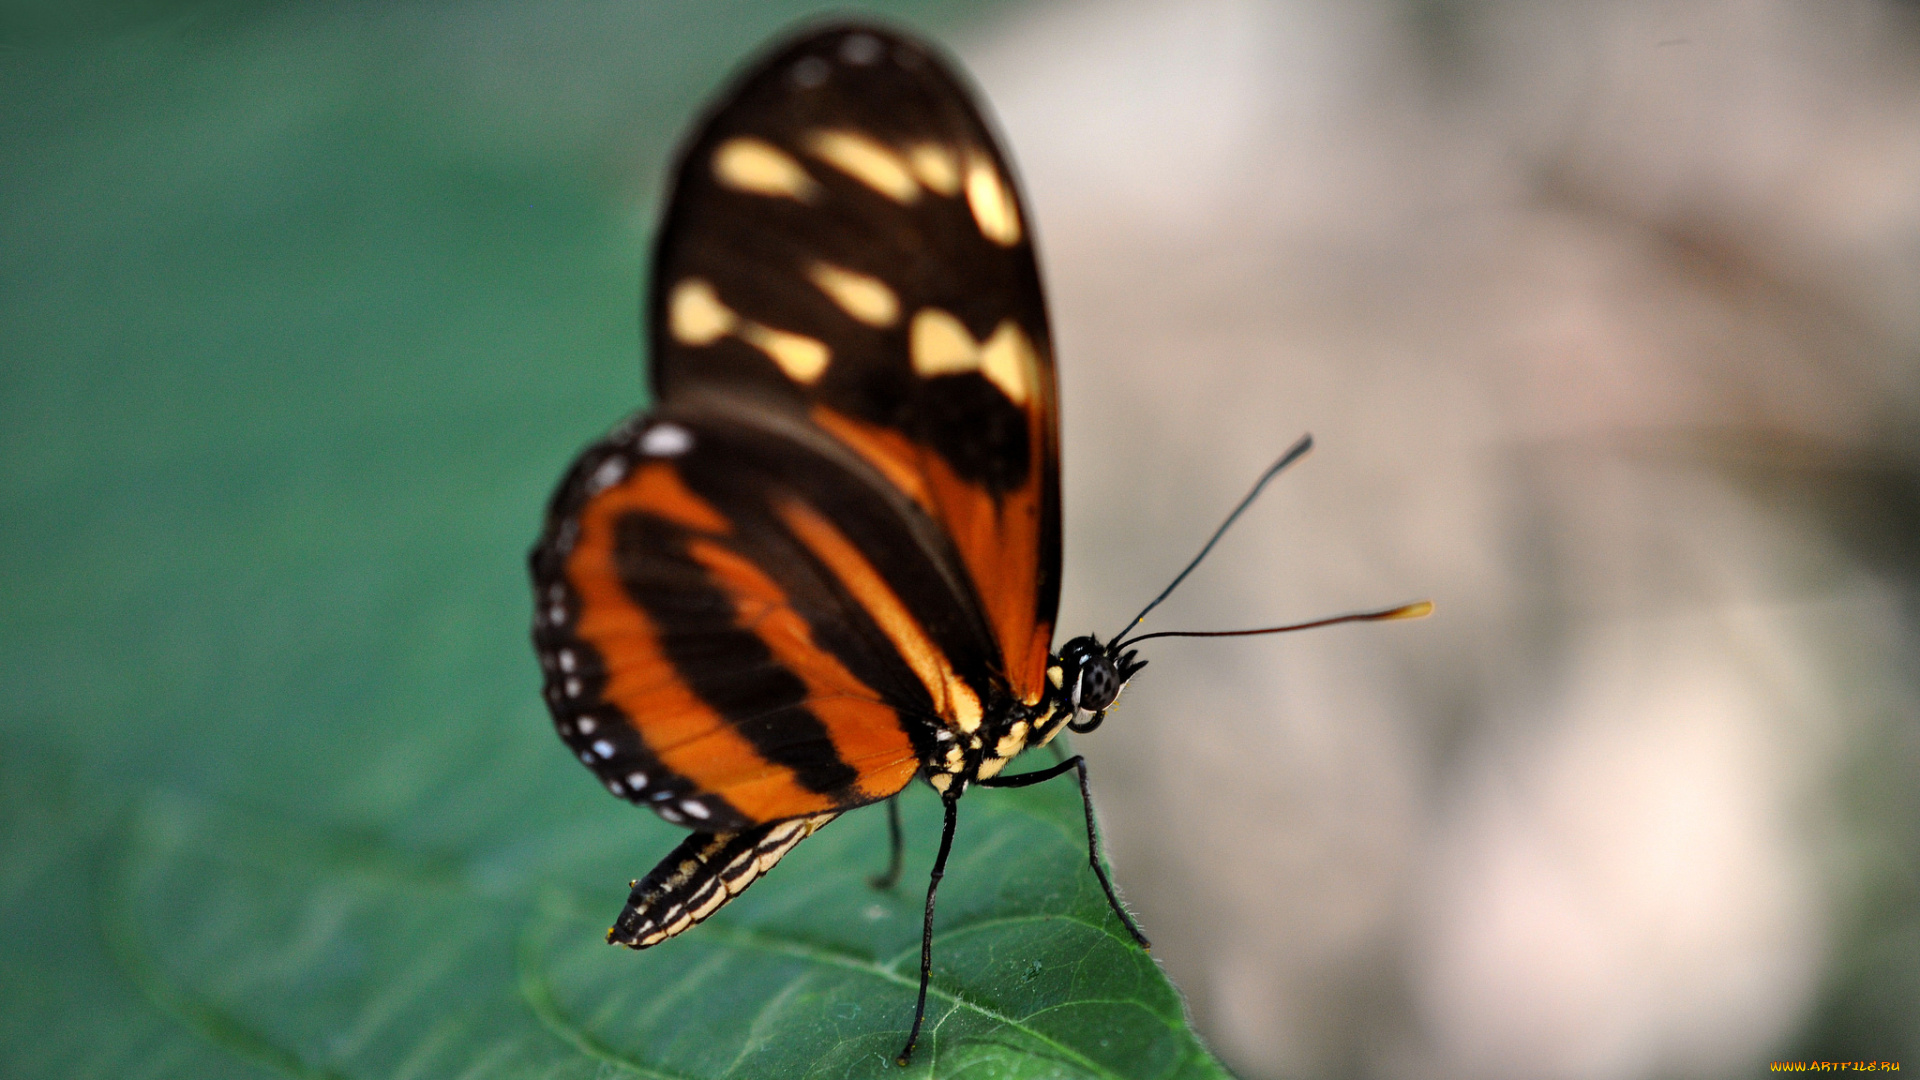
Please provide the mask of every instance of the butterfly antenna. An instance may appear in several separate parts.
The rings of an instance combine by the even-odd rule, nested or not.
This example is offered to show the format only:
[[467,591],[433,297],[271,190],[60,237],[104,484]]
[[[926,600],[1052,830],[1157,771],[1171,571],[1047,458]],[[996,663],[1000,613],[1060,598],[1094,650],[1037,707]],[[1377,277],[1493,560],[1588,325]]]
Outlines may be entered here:
[[1209,553],[1233,523],[1253,502],[1272,479],[1307,453],[1312,447],[1312,436],[1308,434],[1303,436],[1261,475],[1251,489],[1220,525],[1199,552],[1162,592],[1157,596],[1118,634],[1112,640],[1117,641],[1140,624],[1149,613],[1172,593]]
[[1112,646],[1116,650],[1150,639],[1168,637],[1210,637],[1251,636],[1304,630],[1352,622],[1375,621],[1421,618],[1431,613],[1434,608],[1433,602],[1425,600],[1388,609],[1349,614],[1301,623],[1265,628],[1225,631],[1167,631],[1142,635]]

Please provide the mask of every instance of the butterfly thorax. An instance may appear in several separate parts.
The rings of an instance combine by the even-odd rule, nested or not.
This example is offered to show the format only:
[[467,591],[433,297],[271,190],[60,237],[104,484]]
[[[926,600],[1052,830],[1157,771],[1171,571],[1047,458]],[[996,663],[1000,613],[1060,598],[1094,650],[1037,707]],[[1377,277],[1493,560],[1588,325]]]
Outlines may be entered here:
[[1008,692],[998,693],[986,704],[980,723],[971,733],[943,724],[933,732],[934,750],[925,756],[922,772],[930,784],[944,795],[955,791],[954,782],[960,780],[960,789],[998,774],[1010,761],[1030,746],[1041,746],[1055,736],[1067,717],[1058,709],[1058,690],[1050,684],[1038,703],[1029,705]]
[[1116,642],[1102,645],[1093,634],[1072,639],[1047,661],[1047,683],[1040,701],[1030,706],[1009,694],[998,695],[985,711],[979,727],[969,734],[944,725],[934,733],[936,749],[924,762],[924,774],[931,785],[944,794],[950,792],[957,777],[963,787],[996,776],[1025,749],[1047,746],[1064,728],[1086,733],[1098,726],[1130,678],[1146,665],[1131,651],[1121,652]]

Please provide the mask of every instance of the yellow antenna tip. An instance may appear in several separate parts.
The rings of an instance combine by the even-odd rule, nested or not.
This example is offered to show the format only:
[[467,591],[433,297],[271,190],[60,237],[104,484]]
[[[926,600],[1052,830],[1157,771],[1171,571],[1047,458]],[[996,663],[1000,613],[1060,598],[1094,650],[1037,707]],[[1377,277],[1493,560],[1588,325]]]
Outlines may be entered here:
[[1431,614],[1434,609],[1434,604],[1426,599],[1393,610],[1382,615],[1382,619],[1410,619],[1423,618]]

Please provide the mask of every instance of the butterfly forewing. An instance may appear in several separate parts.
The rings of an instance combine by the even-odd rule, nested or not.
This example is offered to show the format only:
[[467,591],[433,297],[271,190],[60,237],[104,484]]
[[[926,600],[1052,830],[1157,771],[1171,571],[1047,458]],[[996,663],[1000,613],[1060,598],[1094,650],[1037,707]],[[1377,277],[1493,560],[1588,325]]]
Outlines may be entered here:
[[[1029,705],[1039,700],[1058,596],[1060,559],[1056,397],[1051,345],[1029,223],[1007,163],[966,88],[925,46],[866,27],[816,32],[776,52],[746,74],[684,147],[656,254],[649,306],[654,385],[658,402],[749,416],[779,415],[827,436],[859,458],[909,514],[923,515],[933,527],[917,530],[920,557],[938,564],[950,583],[943,595],[896,581],[899,599],[922,618],[951,665],[987,696],[996,680]],[[896,579],[894,551],[866,549],[884,576]]]

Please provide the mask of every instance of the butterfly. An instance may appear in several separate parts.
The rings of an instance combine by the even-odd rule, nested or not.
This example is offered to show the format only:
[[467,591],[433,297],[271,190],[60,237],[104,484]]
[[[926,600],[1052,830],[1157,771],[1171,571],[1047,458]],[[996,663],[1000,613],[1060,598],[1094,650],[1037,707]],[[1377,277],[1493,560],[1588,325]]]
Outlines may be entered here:
[[646,311],[654,404],[581,452],[556,489],[530,560],[536,607],[533,638],[558,734],[611,792],[692,833],[637,883],[607,940],[643,950],[702,922],[840,813],[887,801],[894,849],[887,881],[900,867],[896,795],[919,776],[940,794],[945,822],[926,897],[918,998],[900,1063],[911,1057],[925,1015],[935,896],[953,841],[960,797],[971,787],[1020,787],[1076,771],[1087,810],[1089,862],[1117,919],[1143,949],[1149,942],[1119,902],[1099,855],[1084,760],[1076,755],[1016,776],[1001,771],[1024,751],[1097,726],[1143,663],[1125,640],[1081,636],[1052,651],[1061,575],[1059,408],[1052,343],[1028,213],[1007,158],[965,81],[929,46],[881,26],[845,22],[801,32],[748,66],[682,144],[655,248]]

